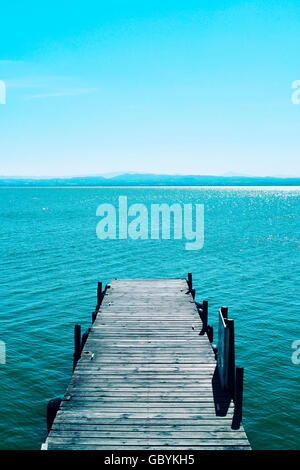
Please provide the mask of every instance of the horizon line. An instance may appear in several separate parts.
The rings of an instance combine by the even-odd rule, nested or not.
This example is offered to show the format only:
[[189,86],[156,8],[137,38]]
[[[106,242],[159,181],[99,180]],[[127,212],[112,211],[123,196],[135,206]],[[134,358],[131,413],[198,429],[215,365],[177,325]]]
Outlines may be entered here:
[[251,175],[234,173],[230,174],[230,172],[223,174],[212,174],[190,173],[164,173],[142,172],[128,172],[109,172],[101,174],[83,174],[61,175],[0,175],[0,179],[20,179],[24,180],[33,179],[37,180],[52,179],[63,179],[86,178],[103,178],[108,180],[116,178],[122,176],[149,176],[180,177],[203,177],[226,178],[266,178],[289,179],[296,179],[300,178],[300,176],[296,175],[295,176],[289,175]]

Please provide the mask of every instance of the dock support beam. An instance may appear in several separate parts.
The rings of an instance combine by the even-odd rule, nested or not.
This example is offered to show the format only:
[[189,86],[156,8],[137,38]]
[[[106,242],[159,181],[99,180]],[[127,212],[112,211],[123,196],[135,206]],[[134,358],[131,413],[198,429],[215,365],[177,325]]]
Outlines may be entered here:
[[200,307],[200,311],[199,309],[198,310],[202,323],[202,330],[200,331],[200,335],[204,335],[207,331],[208,327],[208,301],[206,300],[204,300],[202,304],[197,304],[197,308],[198,307]]
[[224,319],[227,319],[228,317],[228,308],[227,306],[223,306],[222,308],[221,306],[221,312],[223,316]]
[[213,327],[210,325],[208,325],[208,301],[204,300],[202,304],[197,302],[196,303],[196,304],[200,318],[202,322],[202,328],[199,334],[199,335],[203,336],[206,332],[208,338],[211,344],[213,341]]
[[192,273],[188,273],[188,281],[187,281],[189,289],[189,292],[191,292],[193,287],[192,286]]
[[187,282],[188,286],[188,292],[186,293],[191,293],[193,299],[195,299],[196,292],[192,285],[192,273],[188,273],[188,278]]
[[48,403],[47,408],[47,429],[48,433],[50,432],[51,428],[62,400],[59,396],[58,398],[51,399]]
[[244,372],[244,368],[238,367],[236,368],[235,379],[235,390],[234,405],[235,405],[234,409],[234,413],[232,423],[232,429],[239,429],[242,421],[242,417],[243,395],[243,388]]
[[97,293],[97,304],[96,309],[97,311],[100,307],[102,300],[103,295],[102,292],[102,282],[98,282]]
[[75,370],[76,366],[81,354],[81,326],[78,324],[76,324],[74,330],[74,354],[73,367],[73,371]]
[[82,336],[80,348],[80,352],[82,352],[83,349],[86,342],[91,329],[92,328],[88,328],[83,334]]
[[214,335],[213,330],[213,326],[209,325],[207,327],[207,336],[211,344],[212,342],[213,344],[213,339]]
[[235,390],[235,349],[234,328],[234,320],[230,319],[226,319],[226,324],[229,331],[229,343],[228,348],[229,346],[228,355],[228,385],[230,394],[232,398],[234,398]]

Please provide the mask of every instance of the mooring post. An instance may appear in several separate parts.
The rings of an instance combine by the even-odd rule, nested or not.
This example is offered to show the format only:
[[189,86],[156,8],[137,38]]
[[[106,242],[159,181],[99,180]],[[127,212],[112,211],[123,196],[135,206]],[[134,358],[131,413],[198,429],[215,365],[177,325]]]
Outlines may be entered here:
[[213,336],[214,338],[213,331],[213,326],[209,325],[207,327],[207,336],[211,344],[213,341]]
[[78,324],[76,324],[74,328],[74,354],[73,367],[73,371],[75,370],[76,366],[81,354],[81,326]]
[[100,307],[102,299],[102,282],[98,282],[97,293],[97,310]]
[[97,311],[93,311],[92,314],[92,322],[93,324],[96,319],[97,315]]
[[228,386],[230,393],[231,397],[234,398],[235,384],[235,349],[234,328],[234,320],[230,319],[226,319],[226,324],[229,331],[229,345],[228,366]]
[[47,409],[47,416],[46,414],[47,420],[47,429],[48,433],[50,432],[53,422],[59,409],[60,405],[62,401],[61,397],[57,397],[59,398],[52,399],[48,402]]
[[200,317],[202,321],[202,328],[200,332],[200,335],[204,335],[207,331],[208,325],[208,301],[206,300],[204,300],[202,304],[202,308],[201,310]]
[[233,417],[232,424],[232,429],[239,429],[242,421],[242,417],[243,395],[243,388],[244,372],[244,368],[238,367],[236,368],[235,379],[235,391],[234,404],[235,404]]
[[192,273],[188,273],[188,284],[189,290],[191,293],[192,289]]
[[203,330],[204,328],[206,332],[207,331],[208,321],[208,302],[209,301],[205,300],[203,302]]
[[81,341],[81,343],[80,351],[81,353],[83,349],[86,342],[91,329],[92,328],[89,328],[83,333]]
[[221,306],[221,311],[224,319],[227,319],[228,317],[228,308],[227,306],[223,306],[222,308]]

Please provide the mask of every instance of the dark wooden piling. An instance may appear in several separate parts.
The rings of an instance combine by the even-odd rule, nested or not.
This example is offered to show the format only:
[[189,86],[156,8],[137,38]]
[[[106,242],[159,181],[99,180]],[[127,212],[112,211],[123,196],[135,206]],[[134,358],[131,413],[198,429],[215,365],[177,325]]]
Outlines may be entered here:
[[202,321],[203,323],[203,327],[204,331],[207,331],[208,321],[208,302],[207,300],[203,300],[203,317]]
[[188,281],[187,281],[189,289],[189,292],[191,292],[193,287],[192,284],[192,273],[188,273]]
[[227,319],[228,317],[228,307],[226,306],[222,306],[221,308],[221,312],[223,316],[224,319]]
[[213,344],[214,334],[213,326],[209,325],[207,327],[207,336],[211,344],[212,342]]
[[219,321],[218,344],[217,360],[219,377],[222,388],[229,393],[231,398],[234,398],[235,394],[236,379],[235,376],[235,355],[234,320],[228,318],[228,307],[222,307],[219,312]]
[[97,304],[96,309],[97,311],[100,307],[102,300],[103,293],[102,292],[102,282],[98,282],[97,293]]
[[90,332],[90,328],[88,328],[84,333],[82,336],[81,342],[80,353],[81,353],[87,340],[88,336]]
[[203,334],[207,333],[208,327],[208,301],[204,299],[202,304],[196,303],[200,317],[202,321],[202,328],[200,332],[200,335],[205,335]]
[[48,433],[50,432],[51,428],[57,413],[61,404],[62,399],[61,397],[57,397],[57,398],[52,399],[48,402],[47,409],[47,427]]
[[81,354],[81,326],[77,324],[76,324],[74,328],[74,352],[73,367],[73,371],[75,370],[76,366]]
[[231,398],[234,398],[235,386],[235,350],[234,327],[234,320],[232,319],[226,319],[226,324],[229,331],[229,335],[228,342],[229,340],[228,349],[228,387],[230,394]]
[[232,429],[239,429],[241,425],[242,419],[243,397],[243,390],[244,372],[244,368],[238,367],[236,368],[235,377],[235,388],[234,403],[235,405],[233,418],[232,423]]

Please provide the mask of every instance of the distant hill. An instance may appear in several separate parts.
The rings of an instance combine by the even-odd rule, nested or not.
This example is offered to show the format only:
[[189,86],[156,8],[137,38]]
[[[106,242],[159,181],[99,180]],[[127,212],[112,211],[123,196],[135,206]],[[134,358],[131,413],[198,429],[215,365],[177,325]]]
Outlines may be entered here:
[[18,186],[64,186],[68,187],[75,186],[125,186],[129,185],[136,186],[232,186],[300,186],[300,178],[296,177],[265,177],[243,176],[225,176],[203,175],[178,175],[156,174],[140,174],[128,173],[109,177],[99,176],[87,176],[59,178],[29,178],[7,177],[0,177],[0,186],[9,186],[13,187]]

